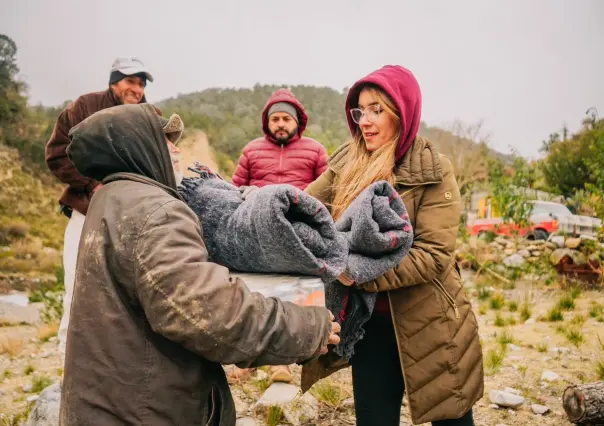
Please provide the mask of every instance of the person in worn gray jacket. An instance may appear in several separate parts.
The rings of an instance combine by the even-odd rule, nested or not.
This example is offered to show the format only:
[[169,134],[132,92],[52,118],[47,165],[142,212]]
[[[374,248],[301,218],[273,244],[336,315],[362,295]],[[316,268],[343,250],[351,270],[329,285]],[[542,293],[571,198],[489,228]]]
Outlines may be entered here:
[[72,142],[66,151],[80,173],[105,184],[93,195],[84,226],[77,265],[71,322],[69,326],[61,406],[61,425],[210,425],[233,426],[236,418],[233,400],[221,364],[236,364],[243,367],[306,362],[325,352],[328,344],[337,344],[339,327],[328,310],[321,307],[303,307],[250,292],[242,281],[230,276],[227,268],[209,262],[197,217],[181,199],[177,191],[178,163],[172,161],[171,152],[178,152],[173,143],[182,131],[175,115],[166,123],[150,105],[123,105],[100,111],[73,128],[70,133]]

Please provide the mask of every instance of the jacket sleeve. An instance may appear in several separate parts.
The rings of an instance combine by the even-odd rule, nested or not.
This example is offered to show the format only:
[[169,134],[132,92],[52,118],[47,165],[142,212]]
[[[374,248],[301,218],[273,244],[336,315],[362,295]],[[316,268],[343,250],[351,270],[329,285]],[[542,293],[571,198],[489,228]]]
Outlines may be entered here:
[[250,178],[249,161],[245,148],[240,158],[235,171],[232,178],[232,184],[238,187],[243,186],[248,186],[250,182]]
[[329,313],[324,307],[302,307],[274,298],[266,298],[258,293],[251,293],[243,281],[230,276],[228,269],[208,261],[208,254],[202,239],[199,223],[193,212],[182,202],[175,200],[162,205],[148,218],[135,247],[136,277],[136,289],[139,299],[152,328],[156,332],[209,360],[225,364],[236,364],[244,367],[263,365],[282,365],[309,360],[319,355],[320,349],[326,345],[331,328]]
[[371,292],[387,291],[414,285],[429,283],[439,276],[450,264],[455,249],[461,209],[461,199],[459,189],[451,166],[448,159],[441,158],[445,172],[442,183],[427,186],[419,203],[416,216],[413,245],[407,256],[403,258],[399,265],[375,280],[361,284],[360,287]]
[[332,200],[332,186],[335,178],[335,174],[331,168],[327,168],[316,180],[311,183],[305,188],[305,192],[318,200],[330,209],[330,204]]
[[83,103],[80,98],[65,109],[59,116],[57,120],[52,134],[46,146],[46,163],[52,173],[63,182],[74,188],[87,193],[97,186],[99,182],[81,175],[68,157],[66,151],[67,146],[71,143],[68,135],[71,128],[83,121],[85,117]]
[[328,156],[327,151],[323,145],[321,145],[320,150],[318,154],[318,158],[315,169],[314,174],[314,179],[316,179],[324,173],[327,169]]

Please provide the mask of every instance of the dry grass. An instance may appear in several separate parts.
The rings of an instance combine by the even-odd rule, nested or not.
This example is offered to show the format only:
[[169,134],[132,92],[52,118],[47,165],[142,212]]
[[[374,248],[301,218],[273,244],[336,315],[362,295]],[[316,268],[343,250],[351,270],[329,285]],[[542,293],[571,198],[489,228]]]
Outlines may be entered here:
[[0,224],[0,234],[1,238],[4,242],[8,242],[12,240],[16,240],[25,238],[28,234],[29,230],[29,225],[24,222],[19,220],[15,220],[4,224]]
[[274,405],[276,406],[271,406],[268,408],[267,415],[266,425],[269,426],[276,426],[280,423],[283,418],[284,414],[282,409],[281,408],[281,407]]
[[512,334],[509,330],[505,330],[498,336],[497,340],[500,345],[505,347],[508,344],[512,344],[515,342],[514,338]]
[[50,377],[49,377],[45,375],[40,375],[38,376],[34,376],[32,380],[32,388],[31,393],[37,394],[49,386],[53,383]]
[[559,306],[557,306],[548,311],[548,312],[545,320],[551,322],[563,321],[564,319],[564,315],[561,310]]
[[575,300],[569,295],[566,296],[562,297],[558,302],[558,307],[561,311],[562,310],[570,311],[575,309]]
[[603,307],[596,302],[592,301],[589,313],[590,318],[596,318],[601,317],[604,313],[604,307]]
[[523,378],[525,377],[528,369],[528,366],[526,365],[519,365],[518,367],[518,371]]
[[28,364],[24,369],[23,374],[27,376],[28,375],[32,374],[35,370],[35,368],[32,364]]
[[22,339],[12,336],[0,336],[0,354],[8,353],[12,358],[22,350],[24,343]]
[[15,321],[5,318],[0,318],[0,328],[3,327],[9,327],[17,325],[15,322]]
[[314,385],[310,392],[314,396],[320,401],[331,407],[338,407],[344,400],[350,396],[350,393],[345,390],[341,385],[335,383],[328,379],[325,379]]
[[50,273],[54,272],[56,265],[61,263],[59,252],[54,252],[51,250],[46,250],[40,238],[28,237],[21,240],[17,240],[11,244],[11,250],[3,253],[0,257],[0,270],[13,273],[24,273],[32,271],[37,271],[46,273]]
[[595,372],[599,380],[604,380],[604,361],[596,361],[595,366]]
[[529,304],[525,302],[526,303],[523,303],[520,314],[521,318],[523,321],[527,321],[531,316],[532,314],[532,310]]
[[59,327],[59,322],[51,322],[53,323],[43,324],[38,328],[38,339],[43,342],[47,342],[51,338],[57,335]]
[[270,381],[269,377],[265,377],[263,378],[255,378],[252,380],[252,384],[258,389],[258,391],[262,393],[266,391],[270,386]]
[[579,348],[579,346],[585,341],[582,331],[574,327],[567,331],[566,336],[567,340],[576,347]]
[[492,375],[498,372],[503,362],[505,357],[506,351],[505,347],[499,346],[497,348],[493,348],[488,350],[485,357],[485,365],[487,375]]
[[505,299],[503,295],[501,294],[497,294],[493,296],[492,296],[490,300],[490,308],[494,310],[498,310],[502,309],[505,305]]

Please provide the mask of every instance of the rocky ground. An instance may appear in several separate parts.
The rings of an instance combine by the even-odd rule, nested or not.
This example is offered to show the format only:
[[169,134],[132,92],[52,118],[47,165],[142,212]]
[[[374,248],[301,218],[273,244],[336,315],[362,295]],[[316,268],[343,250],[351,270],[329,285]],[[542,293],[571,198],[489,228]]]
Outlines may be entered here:
[[[542,281],[521,280],[510,284],[485,275],[477,278],[470,271],[463,271],[467,290],[472,298],[479,323],[485,361],[485,397],[475,406],[476,425],[559,425],[568,424],[561,405],[561,396],[567,385],[604,380],[604,349],[599,341],[599,334],[604,340],[604,293],[596,290],[574,290],[567,288],[567,283],[556,281],[547,285]],[[39,304],[23,307],[7,302],[0,303],[0,425],[21,425],[42,389],[59,380],[62,370],[59,363],[56,336],[57,325],[40,324],[35,314]],[[350,370],[344,370],[315,386],[309,395],[299,398],[296,387],[287,385],[269,386],[267,371],[260,369],[232,385],[239,415],[238,425],[274,425],[290,423],[304,425],[354,425]],[[407,410],[404,406],[400,425],[411,425]],[[296,368],[295,380],[299,380],[299,368]]]

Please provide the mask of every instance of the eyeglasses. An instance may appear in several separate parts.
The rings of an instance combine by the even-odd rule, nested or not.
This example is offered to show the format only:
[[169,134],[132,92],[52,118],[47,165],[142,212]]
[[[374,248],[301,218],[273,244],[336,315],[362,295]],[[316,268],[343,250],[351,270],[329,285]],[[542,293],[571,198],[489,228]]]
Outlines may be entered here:
[[364,110],[360,108],[356,108],[350,109],[351,118],[355,123],[359,124],[364,115],[366,116],[367,120],[371,123],[376,122],[379,118],[380,114],[383,110],[379,104],[375,104],[369,106]]

